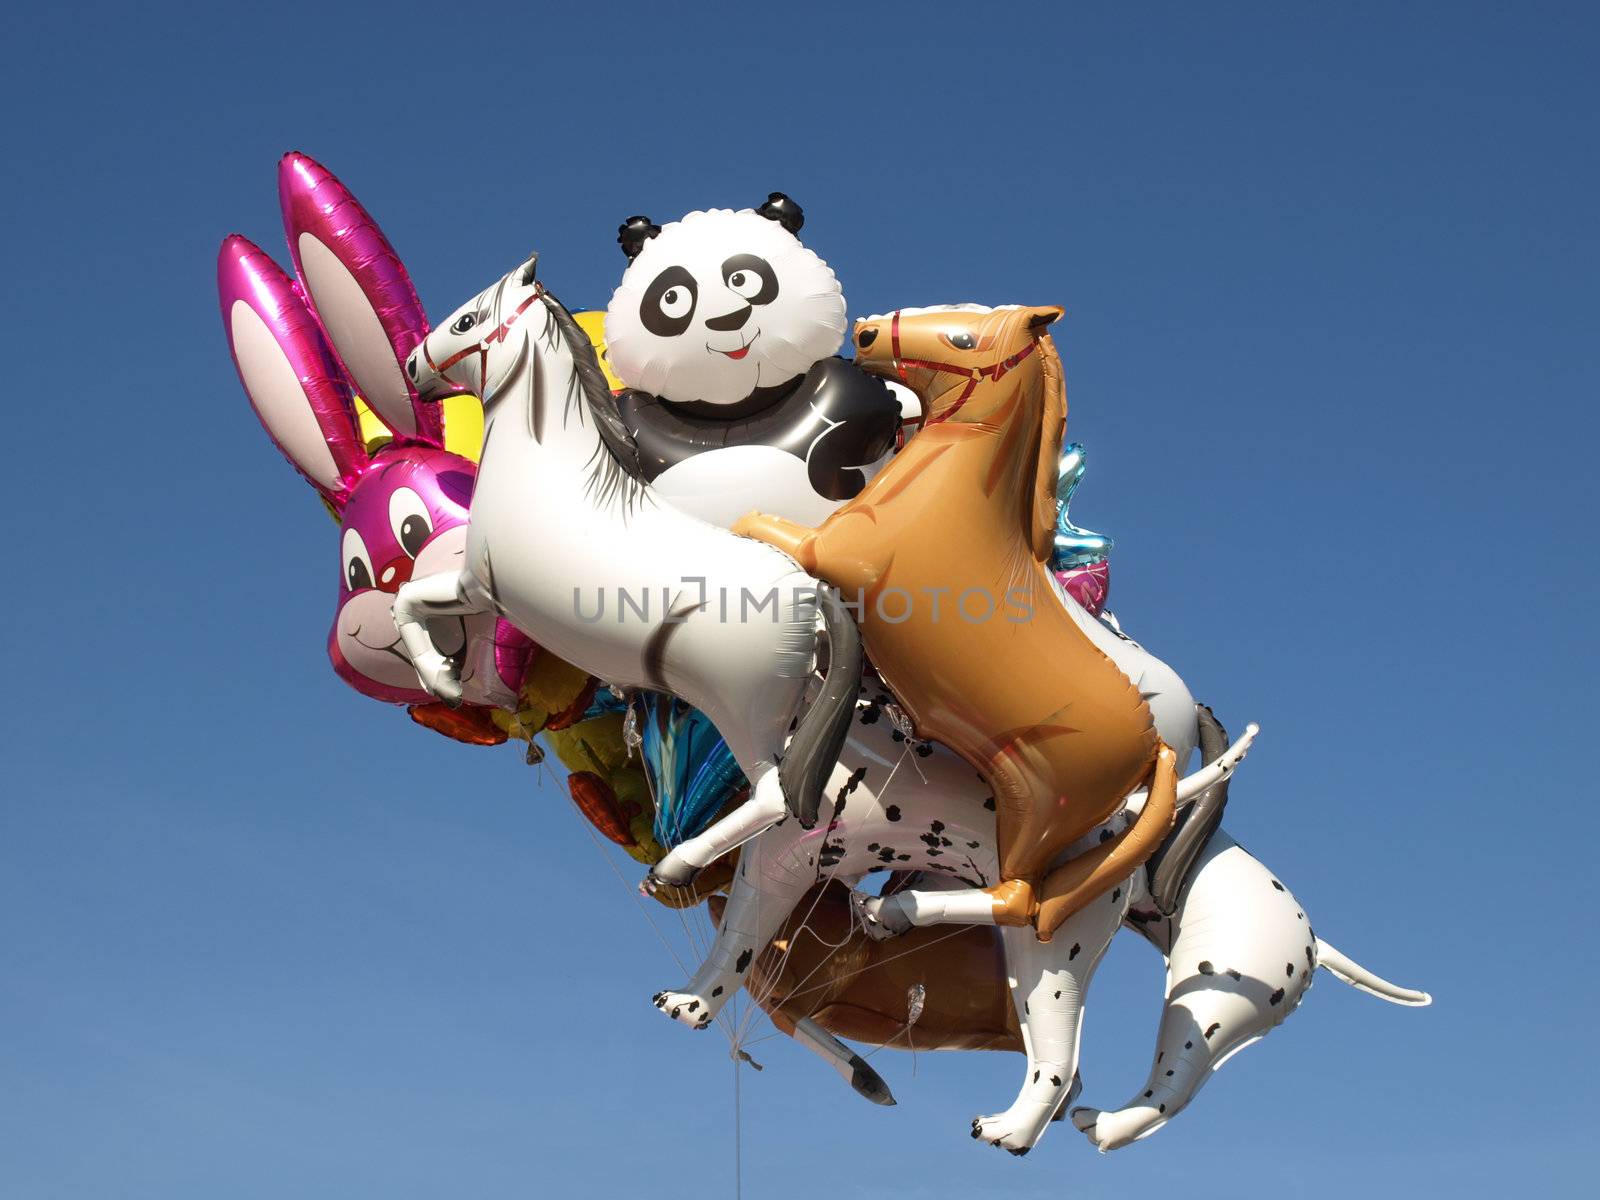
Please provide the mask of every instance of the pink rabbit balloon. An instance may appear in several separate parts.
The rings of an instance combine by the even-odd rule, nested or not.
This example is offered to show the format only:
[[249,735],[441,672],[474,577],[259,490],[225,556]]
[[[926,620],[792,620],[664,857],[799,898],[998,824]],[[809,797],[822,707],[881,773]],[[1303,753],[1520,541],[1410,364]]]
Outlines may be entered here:
[[[340,520],[340,589],[327,649],[337,674],[361,693],[390,703],[431,704],[405,654],[391,613],[395,592],[411,578],[460,567],[476,465],[444,449],[438,409],[417,403],[399,363],[428,330],[405,268],[368,214],[329,172],[304,155],[290,154],[280,166],[280,191],[288,237],[301,277],[296,284],[263,250],[238,234],[225,238],[219,258],[218,283],[223,321],[236,367],[257,416],[277,447],[326,500]],[[536,647],[512,626],[491,616],[442,618],[429,629],[462,668],[465,701],[482,706],[512,708]],[[394,436],[369,450],[361,438],[354,398],[364,384],[363,395]]]

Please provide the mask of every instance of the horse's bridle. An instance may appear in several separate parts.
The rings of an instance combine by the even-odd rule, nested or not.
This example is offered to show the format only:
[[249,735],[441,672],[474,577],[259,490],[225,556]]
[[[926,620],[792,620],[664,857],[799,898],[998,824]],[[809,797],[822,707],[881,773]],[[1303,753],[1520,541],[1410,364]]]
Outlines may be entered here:
[[536,283],[534,289],[502,323],[475,344],[466,347],[450,356],[441,364],[434,363],[425,337],[422,343],[423,358],[431,370],[441,379],[450,368],[475,353],[480,356],[480,387],[486,386],[488,352],[493,345],[504,340],[511,329],[533,303],[542,299],[545,294],[542,283]]
[[962,393],[946,412],[925,422],[924,427],[949,419],[966,403],[981,382],[986,379],[996,382],[1037,349],[1037,339],[1030,339],[1027,345],[1011,356],[977,367],[972,367],[920,359],[908,359],[901,356],[899,331],[901,310],[895,310],[891,319],[891,349],[897,374],[903,383],[907,380],[906,368],[911,367],[929,370],[937,374],[949,374],[967,377],[967,384]]

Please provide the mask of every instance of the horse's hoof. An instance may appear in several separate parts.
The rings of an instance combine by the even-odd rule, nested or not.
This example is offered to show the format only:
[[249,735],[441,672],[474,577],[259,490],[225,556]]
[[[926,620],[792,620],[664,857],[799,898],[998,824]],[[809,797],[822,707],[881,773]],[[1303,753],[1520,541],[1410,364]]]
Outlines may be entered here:
[[912,926],[910,921],[899,904],[880,896],[872,896],[857,892],[851,892],[851,903],[866,935],[873,941],[886,941],[908,932]]
[[436,662],[419,662],[414,665],[420,681],[428,692],[451,709],[459,708],[463,698],[463,687],[461,681],[449,661],[440,656]]
[[674,854],[669,855],[651,867],[644,881],[643,888],[647,894],[653,894],[663,888],[682,888],[690,886],[698,876],[702,869],[686,862],[680,858],[675,861]]

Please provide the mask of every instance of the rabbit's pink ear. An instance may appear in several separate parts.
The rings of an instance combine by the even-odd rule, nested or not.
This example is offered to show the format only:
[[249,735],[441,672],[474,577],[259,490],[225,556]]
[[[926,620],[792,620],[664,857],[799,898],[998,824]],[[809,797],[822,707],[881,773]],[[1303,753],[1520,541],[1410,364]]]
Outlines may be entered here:
[[264,251],[235,233],[224,240],[218,261],[218,284],[222,318],[240,379],[263,426],[285,456],[335,505],[341,507],[367,460],[355,420],[352,392],[292,280]]
[[398,435],[442,444],[437,407],[419,402],[402,364],[428,332],[425,314],[408,274],[375,221],[330,171],[298,151],[284,156],[279,165],[279,191],[286,233],[298,278],[339,359],[370,408]]

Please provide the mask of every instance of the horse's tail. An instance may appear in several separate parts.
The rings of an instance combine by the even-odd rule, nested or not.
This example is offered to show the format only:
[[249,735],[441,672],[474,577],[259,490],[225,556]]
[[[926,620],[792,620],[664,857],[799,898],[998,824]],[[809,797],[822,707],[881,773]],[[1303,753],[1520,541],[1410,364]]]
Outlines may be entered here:
[[861,640],[857,626],[834,591],[818,586],[818,604],[828,642],[828,657],[822,686],[802,718],[779,767],[779,782],[789,809],[805,829],[816,824],[824,786],[839,757],[852,720],[859,691],[862,662]]
[[1408,1006],[1421,1007],[1430,1005],[1433,998],[1426,992],[1397,985],[1375,974],[1318,937],[1316,944],[1318,964],[1347,984],[1389,1002]]
[[1175,818],[1178,787],[1176,753],[1164,744],[1159,743],[1149,789],[1149,796],[1132,825],[1114,838],[1056,868],[1045,879],[1041,889],[1039,910],[1035,921],[1040,939],[1045,941],[1069,917],[1145,862],[1170,831]]

